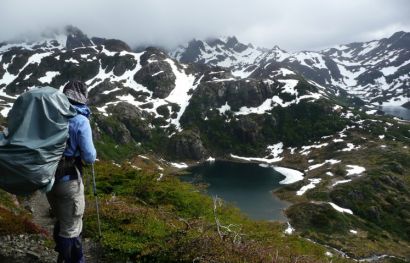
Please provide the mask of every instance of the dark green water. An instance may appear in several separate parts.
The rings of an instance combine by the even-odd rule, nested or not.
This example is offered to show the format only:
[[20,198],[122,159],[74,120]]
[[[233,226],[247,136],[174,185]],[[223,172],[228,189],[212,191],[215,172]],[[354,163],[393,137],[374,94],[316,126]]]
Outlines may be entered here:
[[255,219],[270,220],[278,220],[283,221],[286,219],[281,211],[288,206],[288,203],[280,200],[272,194],[272,190],[279,187],[279,181],[283,180],[284,176],[270,168],[261,167],[257,164],[249,163],[239,163],[223,161],[217,161],[213,163],[204,163],[189,169],[190,174],[181,177],[182,180],[194,183],[204,183],[208,184],[207,193],[212,196],[216,195],[226,201],[234,204],[238,207],[251,218]]

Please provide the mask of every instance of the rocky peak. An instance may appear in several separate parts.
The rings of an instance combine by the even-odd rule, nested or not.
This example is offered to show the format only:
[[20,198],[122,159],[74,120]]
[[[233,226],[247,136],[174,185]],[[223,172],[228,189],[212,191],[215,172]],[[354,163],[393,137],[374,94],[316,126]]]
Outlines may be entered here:
[[249,48],[253,48],[253,46],[248,44],[249,45],[242,44],[244,43],[239,42],[236,36],[231,36],[219,41],[223,42],[223,45],[225,49],[240,53]]
[[91,40],[79,29],[73,26],[70,25],[65,27],[65,31],[67,35],[67,39],[66,44],[67,49],[75,49],[73,48],[92,46],[93,44]]
[[118,52],[122,51],[126,51],[130,52],[131,51],[131,47],[130,49],[129,45],[122,41],[117,39],[108,39],[105,43],[106,47],[111,49],[113,51],[118,51]]
[[211,38],[209,39],[208,39],[204,42],[207,42],[205,43],[212,47],[214,47],[219,46],[217,45],[224,46],[225,44],[225,42],[219,38]]
[[410,46],[410,33],[401,31],[395,33],[389,38],[388,39],[389,44],[391,44],[390,48],[395,49],[400,49],[407,48],[407,50]]
[[199,40],[193,39],[188,44],[186,48],[185,47],[181,47],[176,51],[175,51],[173,55],[177,58],[183,63],[187,63],[196,62],[198,59],[200,55],[205,49],[204,43],[203,42]]
[[228,37],[226,41],[226,47],[229,48],[234,48],[238,43],[239,45],[239,42],[235,36],[231,36],[233,37]]

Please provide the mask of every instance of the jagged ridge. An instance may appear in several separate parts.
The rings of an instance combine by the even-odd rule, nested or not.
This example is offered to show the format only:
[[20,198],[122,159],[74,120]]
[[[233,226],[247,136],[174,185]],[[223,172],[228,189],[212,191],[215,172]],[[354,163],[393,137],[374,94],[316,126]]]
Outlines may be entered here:
[[[170,53],[173,57],[185,63],[200,63],[231,68],[235,75],[242,77],[259,77],[262,71],[265,76],[271,75],[273,65],[277,68],[284,68],[300,74],[304,77],[337,93],[341,89],[370,103],[389,105],[401,105],[408,101],[410,89],[410,33],[398,32],[388,38],[367,42],[342,45],[316,52],[306,51],[291,53],[285,51],[276,46],[269,50],[242,44],[234,37],[218,39],[210,41],[194,40]],[[257,76],[253,72],[258,72]]]

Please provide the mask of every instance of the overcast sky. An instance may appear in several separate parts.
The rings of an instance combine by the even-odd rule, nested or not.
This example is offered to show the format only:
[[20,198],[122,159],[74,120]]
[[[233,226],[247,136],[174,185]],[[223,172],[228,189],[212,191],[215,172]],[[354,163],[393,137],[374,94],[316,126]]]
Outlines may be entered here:
[[404,0],[207,0],[68,0],[0,0],[0,41],[5,41],[26,33],[38,32],[46,28],[59,27],[69,24],[79,27],[86,35],[121,39],[132,46],[150,44],[171,47],[195,38],[236,35],[241,42],[269,48],[277,45],[288,51],[315,50],[339,44],[376,39],[386,37],[399,30],[410,31],[410,0]]

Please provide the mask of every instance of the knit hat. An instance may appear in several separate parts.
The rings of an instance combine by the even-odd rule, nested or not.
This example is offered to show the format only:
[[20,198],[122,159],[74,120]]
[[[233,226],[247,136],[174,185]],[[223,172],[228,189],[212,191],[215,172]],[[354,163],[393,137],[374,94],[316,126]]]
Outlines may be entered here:
[[76,80],[72,80],[74,81],[69,81],[64,87],[63,92],[67,97],[69,99],[74,102],[81,104],[85,104],[87,103],[88,93],[86,84],[84,82]]

